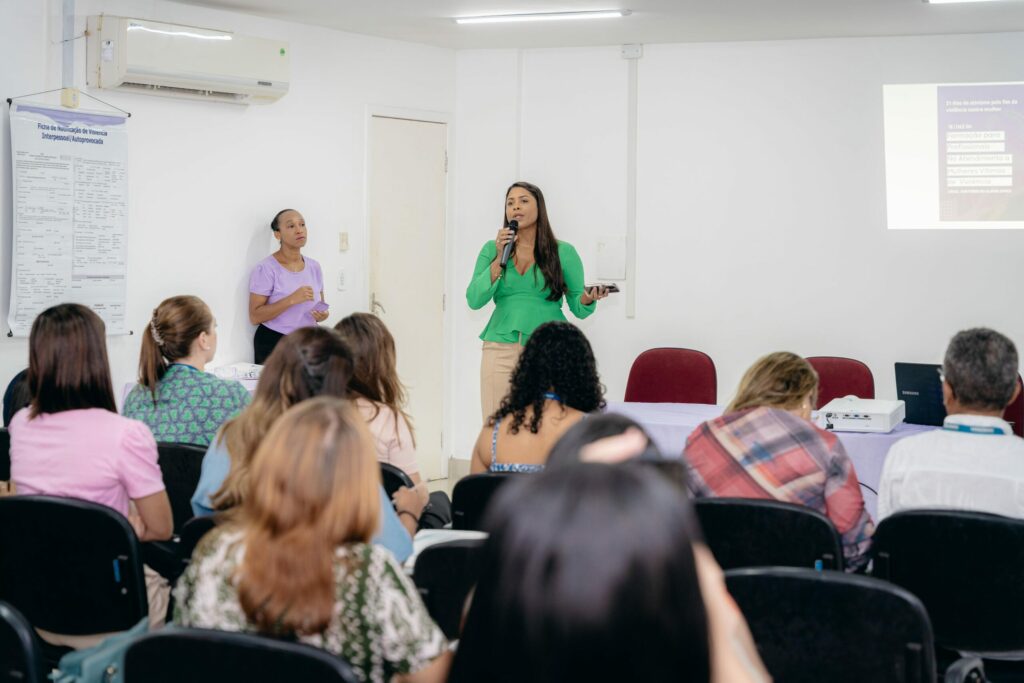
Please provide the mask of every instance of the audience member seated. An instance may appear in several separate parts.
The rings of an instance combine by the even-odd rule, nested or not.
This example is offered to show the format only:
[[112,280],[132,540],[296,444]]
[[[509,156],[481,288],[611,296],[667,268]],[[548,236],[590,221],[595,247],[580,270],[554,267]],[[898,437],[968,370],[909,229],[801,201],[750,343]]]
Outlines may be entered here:
[[[416,485],[415,491],[403,486],[395,495],[395,504],[398,510],[421,509],[429,500],[426,486],[420,478],[411,419],[404,409],[407,400],[406,391],[397,374],[395,341],[385,324],[376,316],[366,313],[353,313],[334,326],[353,352],[354,370],[348,386],[350,396],[366,421],[374,440],[378,460],[395,466],[404,471]],[[437,507],[447,509],[446,522],[450,520],[450,504],[445,493],[435,495]]]
[[[392,680],[425,683],[444,681],[451,660],[443,634],[430,618],[413,584],[390,553],[368,542],[379,525],[381,505],[379,468],[370,436],[358,411],[348,401],[322,396],[289,408],[274,424],[251,460],[251,488],[233,517],[202,539],[176,590],[175,623],[186,627],[255,632],[296,639],[342,656],[366,682],[385,683]],[[285,347],[287,337],[274,349],[271,358]]]
[[187,443],[208,446],[222,424],[247,405],[250,399],[248,391],[237,381],[221,379],[203,370],[216,354],[217,340],[216,321],[206,304],[196,296],[176,296],[165,300],[155,309],[142,335],[138,385],[128,394],[123,411],[124,415],[147,424],[158,442]]
[[591,346],[580,329],[567,322],[550,322],[538,327],[530,337],[513,372],[509,392],[502,401],[498,411],[488,419],[477,439],[471,465],[471,472],[536,472],[542,470],[553,445],[570,428],[587,414],[606,406]]
[[31,397],[26,379],[28,370],[26,369],[16,374],[9,383],[6,388],[3,398],[3,425],[5,428],[9,426],[12,418],[21,409],[29,405]]
[[768,680],[742,616],[726,592],[722,573],[700,540],[692,508],[684,494],[647,468],[588,463],[560,466],[503,487],[492,504],[485,524],[491,533],[484,546],[480,576],[452,668],[451,683],[489,683],[585,681],[670,681],[741,683]]
[[942,369],[942,391],[947,414],[942,429],[902,439],[892,446],[885,461],[878,498],[879,519],[906,509],[923,508],[961,509],[1024,518],[1024,440],[1014,435],[1010,424],[1002,419],[1003,411],[1017,397],[1018,354],[1013,342],[1003,335],[990,329],[978,328],[960,332],[953,337],[947,349]]
[[864,505],[854,468],[837,436],[819,428],[810,421],[811,408],[816,404],[818,377],[808,361],[790,352],[777,352],[759,359],[743,376],[735,398],[723,416],[703,423],[688,438],[683,455],[691,469],[691,488],[697,497],[731,497],[772,499],[805,505],[827,515],[841,535],[846,566],[852,572],[866,565],[873,525]]
[[578,422],[563,434],[548,453],[547,467],[582,462],[619,462],[637,457],[654,447],[649,436],[642,426],[631,418],[617,413],[605,413],[591,416]]
[[[250,469],[253,457],[262,440],[277,418],[291,406],[313,397],[323,395],[343,398],[347,396],[347,386],[352,370],[352,354],[337,332],[325,328],[303,327],[282,338],[266,361],[251,404],[235,418],[227,422],[212,442],[203,460],[200,482],[192,499],[193,510],[198,516],[228,510],[242,503],[250,485]],[[380,518],[383,525],[380,536],[375,541],[382,544],[403,560],[412,552],[411,535],[415,533],[415,525],[405,529],[382,493]],[[413,509],[414,513],[418,516],[420,509]]]
[[[104,323],[92,310],[79,304],[59,304],[40,313],[30,330],[28,381],[31,404],[17,413],[10,424],[11,477],[18,495],[39,494],[80,499],[106,505],[128,518],[141,541],[170,539],[173,528],[172,513],[159,466],[156,443],[149,429],[141,422],[117,415],[108,361]],[[147,567],[146,576],[152,623],[163,622],[167,607],[167,583]],[[66,644],[77,645],[74,641],[62,639]]]

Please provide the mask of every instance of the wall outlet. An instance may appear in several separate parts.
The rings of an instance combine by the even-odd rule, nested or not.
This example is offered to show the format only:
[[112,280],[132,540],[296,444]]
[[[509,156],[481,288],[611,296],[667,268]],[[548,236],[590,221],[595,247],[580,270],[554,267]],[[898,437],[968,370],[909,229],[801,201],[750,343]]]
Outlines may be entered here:
[[346,288],[346,283],[347,279],[345,270],[341,269],[338,273],[337,286],[338,291],[344,291]]

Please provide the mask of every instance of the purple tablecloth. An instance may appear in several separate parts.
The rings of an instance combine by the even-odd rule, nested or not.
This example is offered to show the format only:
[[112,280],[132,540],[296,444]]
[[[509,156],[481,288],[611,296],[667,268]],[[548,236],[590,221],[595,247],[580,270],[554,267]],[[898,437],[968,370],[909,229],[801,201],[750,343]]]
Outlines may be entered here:
[[[723,406],[700,404],[642,403],[609,402],[606,410],[627,415],[642,425],[662,452],[667,455],[681,455],[688,436],[700,423],[723,414]],[[935,427],[906,424],[899,424],[892,432],[882,434],[874,433],[836,432],[855,468],[859,482],[870,488],[861,487],[866,506],[873,519],[877,518],[877,493],[885,458],[892,444],[905,437],[935,429]]]

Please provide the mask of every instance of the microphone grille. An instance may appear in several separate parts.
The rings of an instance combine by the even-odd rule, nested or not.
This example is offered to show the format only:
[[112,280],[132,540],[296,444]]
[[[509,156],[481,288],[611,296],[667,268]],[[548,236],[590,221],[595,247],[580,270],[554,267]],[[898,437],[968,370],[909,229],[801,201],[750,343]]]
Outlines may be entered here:
[[510,221],[509,222],[509,227],[514,230],[517,230],[519,226],[518,225],[518,221],[514,219]]

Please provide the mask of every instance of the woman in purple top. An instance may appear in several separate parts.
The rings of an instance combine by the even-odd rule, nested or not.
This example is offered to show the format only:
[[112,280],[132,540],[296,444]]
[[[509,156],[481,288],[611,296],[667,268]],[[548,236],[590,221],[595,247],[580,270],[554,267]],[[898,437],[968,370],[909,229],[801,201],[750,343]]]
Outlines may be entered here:
[[276,252],[259,262],[252,271],[249,284],[249,316],[252,323],[258,325],[254,338],[255,363],[262,365],[282,337],[294,330],[324,321],[328,316],[328,309],[324,299],[323,275],[319,263],[300,254],[307,241],[307,228],[303,217],[297,210],[285,209],[276,214],[270,226],[281,247]]

